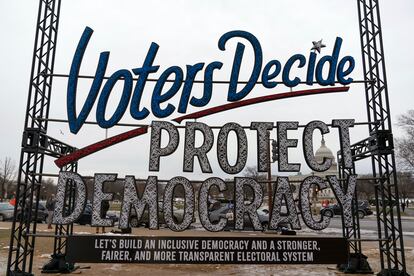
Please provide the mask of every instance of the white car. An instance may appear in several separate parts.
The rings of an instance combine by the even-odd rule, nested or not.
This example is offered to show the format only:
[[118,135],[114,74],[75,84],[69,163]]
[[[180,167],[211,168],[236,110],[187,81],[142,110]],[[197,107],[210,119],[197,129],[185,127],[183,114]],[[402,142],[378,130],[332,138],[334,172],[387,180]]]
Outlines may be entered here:
[[0,221],[11,220],[13,219],[14,210],[14,206],[7,202],[4,202],[0,203]]

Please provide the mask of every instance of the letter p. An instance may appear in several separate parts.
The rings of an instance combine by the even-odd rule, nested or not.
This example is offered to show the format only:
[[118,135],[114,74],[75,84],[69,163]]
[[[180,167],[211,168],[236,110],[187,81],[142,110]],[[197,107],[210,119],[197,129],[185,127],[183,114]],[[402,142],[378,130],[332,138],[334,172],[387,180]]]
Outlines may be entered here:
[[[178,145],[179,139],[179,134],[177,129],[172,123],[160,121],[153,121],[151,128],[151,144],[150,148],[149,169],[151,171],[159,171],[160,156],[166,156],[172,154],[176,149]],[[165,147],[161,148],[161,134],[162,130],[166,130],[169,134],[169,138],[168,145]]]

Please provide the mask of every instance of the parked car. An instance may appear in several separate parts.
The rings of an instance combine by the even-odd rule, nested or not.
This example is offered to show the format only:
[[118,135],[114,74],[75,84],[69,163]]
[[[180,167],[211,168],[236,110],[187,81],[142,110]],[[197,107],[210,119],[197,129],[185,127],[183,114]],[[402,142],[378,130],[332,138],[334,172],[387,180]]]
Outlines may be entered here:
[[[227,225],[224,230],[234,229],[234,200],[229,200],[219,199],[217,200],[212,200],[209,208],[210,216],[210,221],[213,223],[217,223],[220,218],[227,218]],[[262,206],[257,211],[258,217],[261,223],[264,231],[268,229],[270,214],[269,210],[267,206]],[[286,223],[280,223],[275,230],[279,232],[283,235],[296,235],[296,231],[290,230],[290,225]],[[254,228],[249,217],[246,213],[244,219],[244,228]],[[286,205],[281,205],[281,216],[287,216],[288,214]]]
[[7,202],[4,202],[0,203],[0,221],[12,220],[13,218],[14,210],[14,206]]
[[[86,225],[91,224],[92,214],[92,204],[88,203],[87,203],[83,212],[80,216],[75,222],[81,225]],[[116,222],[120,219],[117,216],[109,211],[108,212],[106,218],[109,218],[113,220]]]
[[[218,223],[221,218],[227,218],[227,224],[226,229],[234,228],[234,204],[230,203],[221,203],[217,200],[210,208],[210,220],[213,224]],[[264,208],[259,208],[257,211],[258,216],[263,228],[267,229],[269,221],[269,211]],[[245,214],[244,221],[244,228],[252,228],[253,226],[251,220],[247,214]]]
[[[37,222],[39,223],[46,222],[48,215],[48,213],[43,202],[39,202],[38,206],[37,215]],[[32,221],[35,221],[34,214],[36,207],[34,202],[33,201],[32,208]],[[17,214],[17,219],[20,220],[22,214],[21,209],[22,208],[18,207]],[[28,203],[27,202],[26,207],[28,207]]]
[[269,210],[266,208],[259,208],[257,211],[258,216],[261,223],[263,227],[263,228],[267,229],[268,228],[270,213],[269,215]]
[[79,225],[84,225],[91,224],[92,212],[92,205],[88,203],[88,205],[87,203],[84,210],[82,213],[75,222],[76,223],[81,224]]
[[229,222],[234,220],[233,206],[229,204],[221,204],[218,202],[217,204],[213,204],[212,208],[210,208],[210,221],[214,224],[218,223],[221,218],[227,218]]
[[[149,215],[148,208],[145,209],[140,219],[139,220],[136,214],[135,208],[131,208],[130,217],[130,226],[133,227],[138,227],[142,225],[146,227],[150,226],[149,225]],[[173,206],[173,218],[176,223],[180,222],[183,220],[184,216],[184,211],[183,209],[179,209]],[[162,202],[158,202],[158,214],[159,224],[164,226],[165,222],[163,208],[163,204]],[[193,223],[196,221],[194,216],[192,221]]]
[[[378,201],[379,206],[384,206],[382,205],[388,206],[393,205],[393,207],[396,207],[398,204],[398,202],[394,200],[390,201],[388,200],[384,200],[383,202],[383,200],[379,198]],[[369,203],[371,206],[375,206],[376,205],[376,201],[375,199],[371,199],[370,201],[369,199]]]
[[[335,216],[333,215],[342,215],[342,209],[339,204],[334,204],[330,205],[325,208],[321,209],[320,214],[324,216],[333,217]],[[368,201],[358,201],[358,209],[356,212],[359,218],[361,219],[365,217],[366,216],[374,214],[370,208]]]

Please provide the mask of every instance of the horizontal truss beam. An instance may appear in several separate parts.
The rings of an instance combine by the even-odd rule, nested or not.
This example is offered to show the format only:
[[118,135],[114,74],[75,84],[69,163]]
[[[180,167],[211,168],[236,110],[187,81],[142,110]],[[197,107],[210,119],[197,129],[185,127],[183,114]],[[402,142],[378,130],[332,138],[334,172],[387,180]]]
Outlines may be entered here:
[[[373,83],[376,81],[374,80],[355,80],[350,83],[353,84],[358,84]],[[212,80],[211,83],[216,84],[229,84],[230,82],[231,81],[221,80]],[[64,78],[68,78],[70,74],[49,74],[46,76],[50,76]],[[78,75],[78,78],[83,79],[94,79],[95,77],[96,76],[88,75]],[[160,79],[154,78],[147,78],[146,81],[151,82],[156,82]],[[194,80],[193,83],[203,84],[206,81],[202,80]],[[249,81],[237,81],[238,84],[245,84],[249,83]],[[168,79],[164,81],[167,82],[174,82],[176,81],[172,79]],[[272,81],[275,83],[279,84],[283,84],[283,81]],[[305,81],[300,81],[299,84],[307,84],[307,82]],[[263,82],[257,80],[256,84],[263,84]],[[104,75],[103,79],[108,79],[111,77],[105,76]],[[136,81],[140,78],[131,78],[135,81]],[[334,83],[340,83],[339,81],[335,81]],[[186,81],[184,80],[181,82],[183,83]]]

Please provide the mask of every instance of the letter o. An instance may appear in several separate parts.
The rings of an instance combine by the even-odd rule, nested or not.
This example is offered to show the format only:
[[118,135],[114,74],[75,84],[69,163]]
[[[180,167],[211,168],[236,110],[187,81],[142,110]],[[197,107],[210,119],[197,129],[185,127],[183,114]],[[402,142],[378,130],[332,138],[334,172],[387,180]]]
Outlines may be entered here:
[[[109,128],[113,126],[118,123],[124,114],[127,108],[130,99],[132,88],[132,76],[130,72],[125,69],[114,72],[105,84],[102,90],[98,103],[96,114],[97,121],[99,126],[103,128]],[[113,88],[116,83],[119,79],[124,79],[124,86],[121,98],[115,111],[111,118],[109,120],[105,120],[105,113],[108,100]]]

